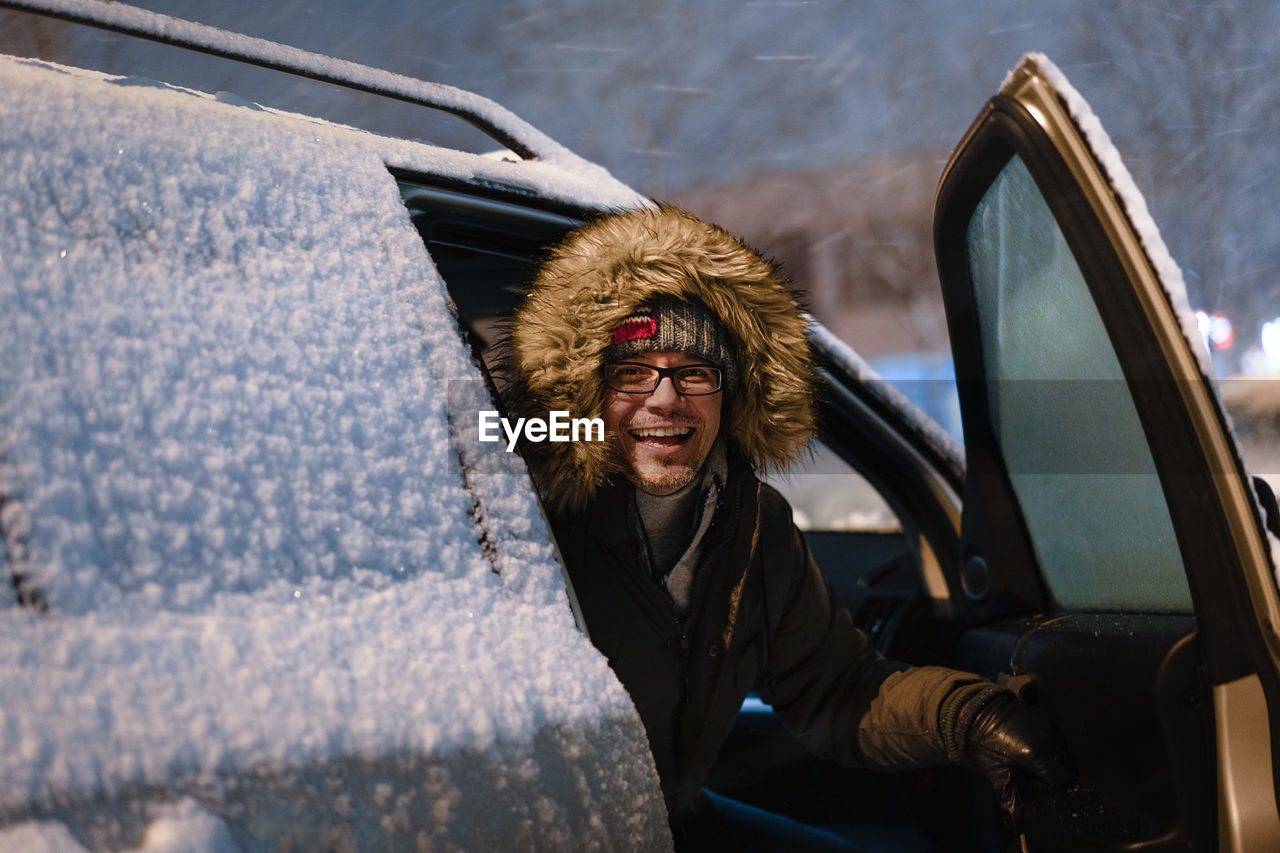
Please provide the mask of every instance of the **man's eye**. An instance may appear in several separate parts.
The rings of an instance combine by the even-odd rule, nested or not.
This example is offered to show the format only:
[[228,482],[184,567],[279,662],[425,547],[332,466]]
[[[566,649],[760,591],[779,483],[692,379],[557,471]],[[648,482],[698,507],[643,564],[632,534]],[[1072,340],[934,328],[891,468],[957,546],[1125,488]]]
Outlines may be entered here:
[[615,369],[615,376],[619,378],[628,379],[636,378],[644,375],[645,371],[639,368],[622,366]]
[[711,372],[708,368],[700,367],[690,367],[681,371],[681,376],[684,380],[698,382],[709,381],[713,378]]

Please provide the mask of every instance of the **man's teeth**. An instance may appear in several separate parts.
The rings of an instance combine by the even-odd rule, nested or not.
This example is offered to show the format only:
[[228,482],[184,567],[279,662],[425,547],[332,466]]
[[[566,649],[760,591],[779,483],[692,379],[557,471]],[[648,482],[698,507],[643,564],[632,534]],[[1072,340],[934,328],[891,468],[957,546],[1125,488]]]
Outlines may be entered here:
[[688,427],[666,427],[662,428],[648,428],[636,430],[633,433],[640,438],[655,437],[671,437],[688,435],[692,430]]

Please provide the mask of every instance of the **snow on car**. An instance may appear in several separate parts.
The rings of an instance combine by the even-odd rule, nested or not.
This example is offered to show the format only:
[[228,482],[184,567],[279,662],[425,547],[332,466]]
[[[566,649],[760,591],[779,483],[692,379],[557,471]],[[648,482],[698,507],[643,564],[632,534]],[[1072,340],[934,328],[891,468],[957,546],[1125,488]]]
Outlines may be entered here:
[[451,179],[486,178],[585,206],[643,203],[600,170],[574,161],[514,163],[435,149],[150,82],[5,57],[0,69],[0,453],[0,559],[13,579],[0,629],[0,848],[36,842],[118,848],[159,843],[176,823],[209,838],[209,849],[369,849],[652,848],[670,845],[663,804],[642,727],[623,688],[574,622],[556,557],[527,476],[468,472],[451,437],[448,383],[483,381],[457,327],[444,286],[411,222],[389,167]]

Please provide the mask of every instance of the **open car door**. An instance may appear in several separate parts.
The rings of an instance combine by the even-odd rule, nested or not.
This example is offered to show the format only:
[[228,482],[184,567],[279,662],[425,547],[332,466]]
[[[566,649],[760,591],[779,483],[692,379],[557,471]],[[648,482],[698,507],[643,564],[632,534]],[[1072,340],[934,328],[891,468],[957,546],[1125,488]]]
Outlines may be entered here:
[[1065,792],[1022,790],[1021,845],[1030,851],[1280,850],[1276,746],[1280,744],[1280,612],[1268,533],[1201,353],[1179,273],[1116,151],[1084,101],[1046,58],[1029,55],[984,109],[945,168],[935,204],[935,242],[959,385],[967,459],[959,562],[965,624],[956,663],[991,675],[1013,669],[1013,686],[1045,708],[1063,732],[1078,766],[1078,782]]

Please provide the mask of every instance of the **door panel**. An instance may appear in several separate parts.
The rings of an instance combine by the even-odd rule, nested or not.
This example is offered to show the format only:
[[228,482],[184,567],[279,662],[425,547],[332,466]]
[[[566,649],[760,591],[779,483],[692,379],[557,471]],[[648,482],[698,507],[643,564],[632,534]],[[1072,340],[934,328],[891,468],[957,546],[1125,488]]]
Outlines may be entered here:
[[1118,156],[1083,100],[1044,57],[1028,57],[981,114],[947,166],[935,204],[935,239],[961,398],[967,462],[959,558],[980,583],[966,584],[962,610],[976,628],[961,641],[962,656],[977,667],[1011,668],[1062,729],[1079,763],[1079,782],[1069,791],[1048,796],[1027,790],[1023,840],[1029,850],[1215,849],[1220,815],[1242,814],[1230,800],[1234,778],[1267,779],[1266,808],[1248,810],[1250,825],[1219,849],[1254,849],[1280,832],[1269,737],[1252,735],[1251,767],[1232,767],[1217,760],[1224,749],[1210,699],[1225,685],[1256,676],[1273,737],[1280,705],[1275,585],[1259,515],[1203,362],[1192,351],[1181,279]]
[[1064,792],[1022,791],[1026,824],[1040,830],[1033,851],[1186,850],[1213,849],[1213,729],[1206,710],[1213,702],[1199,662],[1194,617],[1126,614],[1076,614],[1010,621],[967,632],[960,645],[957,664],[997,679],[1008,669],[1021,675],[1003,679],[1028,701],[1046,708],[1072,748],[1080,780]]

